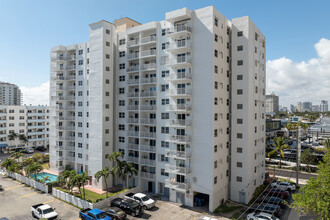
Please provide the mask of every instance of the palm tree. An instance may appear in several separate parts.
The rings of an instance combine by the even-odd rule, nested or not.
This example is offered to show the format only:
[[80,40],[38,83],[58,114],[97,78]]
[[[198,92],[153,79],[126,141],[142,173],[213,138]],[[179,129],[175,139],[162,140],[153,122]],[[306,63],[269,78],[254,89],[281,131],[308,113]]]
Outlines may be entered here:
[[325,139],[323,143],[322,141],[322,145],[327,149],[325,150],[329,150],[330,148],[330,140],[328,137],[326,140]]
[[80,180],[82,184],[83,190],[83,198],[85,201],[85,188],[84,187],[85,183],[89,178],[88,172],[87,171],[80,174],[81,176]]
[[287,146],[283,137],[278,137],[276,138],[275,138],[273,146],[275,147],[275,149],[268,153],[268,157],[269,157],[275,153],[280,153],[280,159],[279,166],[281,169],[281,157],[285,158],[284,157],[284,153],[283,150],[285,149],[289,149],[291,148]]
[[108,157],[107,158],[111,161],[118,162],[119,160],[119,158],[123,158],[123,156],[124,156],[122,152],[113,152],[112,154],[108,155]]
[[298,123],[288,123],[286,127],[289,131],[293,131],[296,130],[298,125],[296,124]]
[[125,181],[126,188],[128,188],[128,178],[134,174],[137,175],[138,171],[133,165],[132,163],[128,163],[127,161],[118,161],[118,168],[119,166],[118,173],[119,177],[121,177],[124,183]]
[[39,181],[42,183],[46,183],[46,181],[50,181],[50,177],[48,176],[46,176]]
[[96,179],[98,183],[101,177],[102,178],[103,178],[105,183],[106,189],[106,197],[108,197],[108,188],[106,179],[108,178],[111,173],[112,175],[112,171],[109,170],[109,167],[106,167],[96,173],[95,176]]
[[[14,132],[12,134],[11,132],[8,136],[8,139],[12,142],[14,142],[15,140],[18,136],[18,134]],[[12,145],[14,143],[10,144]]]
[[26,167],[26,169],[25,169],[27,173],[32,174],[34,174],[34,177],[37,182],[37,173],[38,173],[43,170],[43,168],[39,162],[35,162]]
[[17,160],[24,155],[21,151],[18,152],[12,151],[10,155],[10,157],[16,159]]
[[15,161],[12,159],[8,158],[6,159],[1,163],[1,167],[4,167],[7,171],[11,165],[12,167],[12,164],[16,162],[17,161]]
[[22,174],[23,167],[21,163],[14,161],[14,163],[9,166],[8,171],[12,173],[15,173]]
[[306,131],[308,127],[309,129],[309,124],[300,122],[299,124],[298,122],[298,126],[300,126],[305,132],[304,133],[306,134],[306,138],[307,138],[307,134]]
[[21,134],[19,134],[18,137],[21,143],[25,144],[24,145],[24,147],[27,142],[28,144],[28,140],[26,136],[27,135]]

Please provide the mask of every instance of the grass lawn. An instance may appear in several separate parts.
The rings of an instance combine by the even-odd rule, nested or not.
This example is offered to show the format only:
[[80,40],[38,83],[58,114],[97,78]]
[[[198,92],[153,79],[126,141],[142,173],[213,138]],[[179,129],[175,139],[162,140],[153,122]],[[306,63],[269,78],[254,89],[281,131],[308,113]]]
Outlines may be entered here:
[[217,207],[215,211],[213,212],[216,213],[228,213],[240,208],[242,207],[240,206],[232,206],[220,205],[222,206]]
[[43,169],[49,169],[49,162],[44,163],[40,164],[42,165]]

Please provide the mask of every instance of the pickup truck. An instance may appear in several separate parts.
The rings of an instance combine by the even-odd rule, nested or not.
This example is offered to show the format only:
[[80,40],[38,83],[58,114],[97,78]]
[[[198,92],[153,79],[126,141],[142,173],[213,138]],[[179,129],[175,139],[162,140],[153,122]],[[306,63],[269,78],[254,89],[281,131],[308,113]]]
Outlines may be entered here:
[[40,218],[44,218],[50,220],[57,219],[58,215],[55,211],[51,206],[46,204],[47,205],[42,204],[38,204],[31,207],[31,212],[33,217],[38,219]]
[[154,207],[155,206],[155,202],[154,200],[150,198],[146,195],[142,193],[135,193],[137,194],[131,193],[129,193],[124,196],[125,199],[132,199],[137,202],[145,209],[150,209]]
[[88,209],[84,209],[79,212],[79,217],[83,220],[111,220],[111,218],[104,212],[98,209],[94,209],[86,208]]

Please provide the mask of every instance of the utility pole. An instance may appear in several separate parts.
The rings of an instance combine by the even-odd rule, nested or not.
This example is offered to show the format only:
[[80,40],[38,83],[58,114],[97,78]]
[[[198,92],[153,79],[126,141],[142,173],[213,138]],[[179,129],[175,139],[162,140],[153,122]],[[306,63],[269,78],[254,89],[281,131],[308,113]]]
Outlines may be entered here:
[[297,145],[296,160],[297,165],[296,166],[296,183],[298,187],[299,181],[299,166],[300,162],[301,150],[301,141],[300,126],[298,126],[297,129]]

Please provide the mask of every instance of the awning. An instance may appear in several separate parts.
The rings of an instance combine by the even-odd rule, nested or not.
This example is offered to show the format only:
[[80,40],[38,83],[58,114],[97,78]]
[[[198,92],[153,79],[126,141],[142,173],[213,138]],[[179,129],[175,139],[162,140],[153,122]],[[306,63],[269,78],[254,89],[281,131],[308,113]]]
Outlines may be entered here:
[[0,148],[5,148],[9,146],[6,144],[0,144]]

